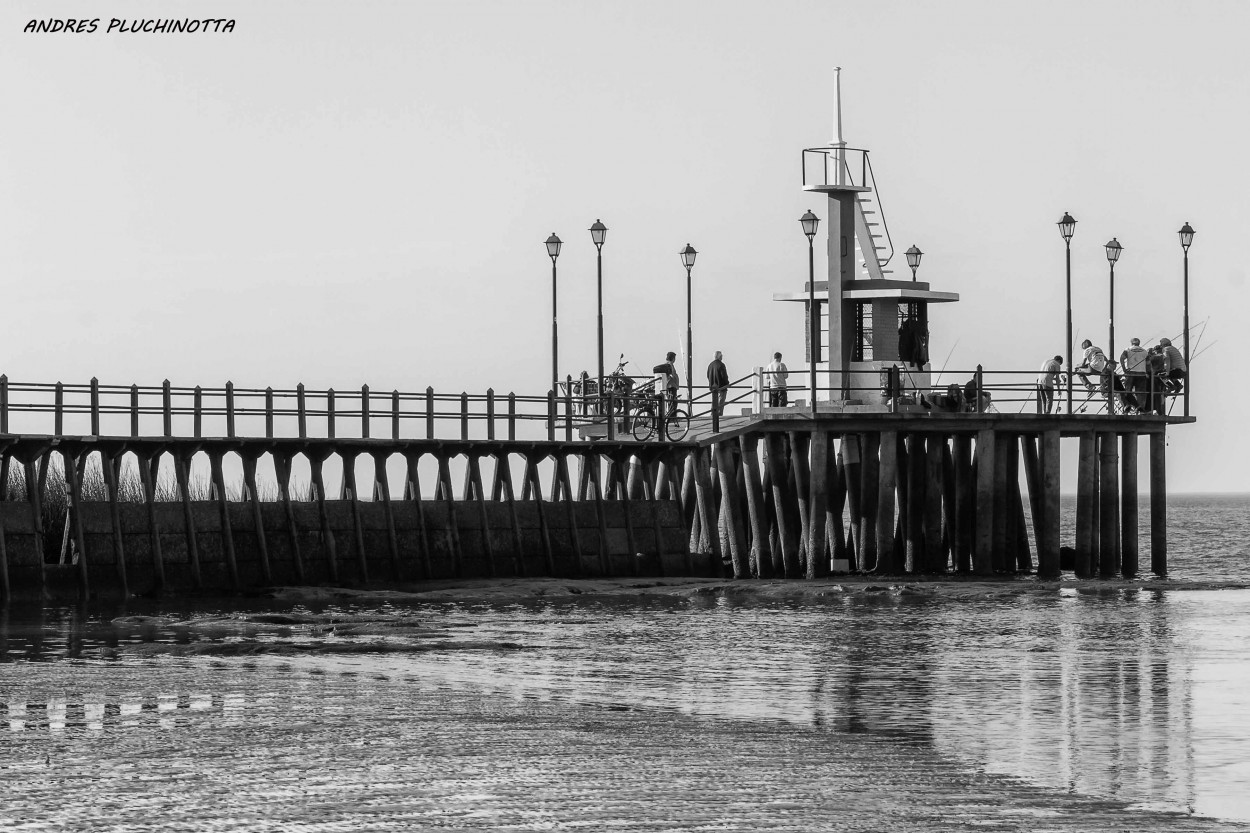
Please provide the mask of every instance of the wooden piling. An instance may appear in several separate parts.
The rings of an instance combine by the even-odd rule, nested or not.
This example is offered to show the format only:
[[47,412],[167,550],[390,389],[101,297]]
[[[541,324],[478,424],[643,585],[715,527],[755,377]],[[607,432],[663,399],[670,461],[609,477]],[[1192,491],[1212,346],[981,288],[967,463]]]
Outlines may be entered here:
[[973,469],[972,454],[972,436],[965,434],[957,434],[954,439],[952,450],[955,482],[955,522],[953,563],[956,571],[960,573],[970,572],[972,568],[972,556],[976,525],[976,477]]
[[862,463],[859,436],[854,434],[843,434],[839,445],[843,460],[844,474],[846,485],[848,514],[851,527],[849,539],[848,553],[851,557],[853,570],[868,571],[873,565],[865,563],[863,552],[862,528]]
[[447,511],[448,523],[448,539],[452,557],[453,575],[458,578],[463,577],[463,552],[460,535],[455,496],[451,480],[449,465],[449,458],[446,452],[436,454],[438,485],[436,497],[442,500]]
[[811,434],[810,451],[810,535],[806,578],[813,579],[827,575],[829,571],[829,561],[827,531],[827,509],[829,501],[829,436],[825,430],[816,430]]
[[1015,435],[999,431],[995,433],[995,448],[992,501],[993,568],[995,573],[1014,571],[1015,567],[1014,538],[1014,512],[1010,511],[1010,499],[1009,479],[1010,461],[1016,454]]
[[155,500],[155,491],[161,454],[159,449],[149,458],[141,454],[136,454],[147,508],[149,537],[152,559],[154,589],[158,592],[165,590],[166,580],[160,538],[160,529],[156,513]]
[[739,439],[744,469],[749,525],[751,540],[750,558],[752,574],[760,578],[771,577],[771,556],[767,534],[768,526],[760,475],[759,446],[760,434],[742,435]]
[[100,460],[108,497],[113,538],[113,546],[116,572],[123,597],[130,596],[125,557],[124,532],[120,516],[119,471],[119,459],[112,454],[101,450]]
[[1042,529],[1045,523],[1045,507],[1042,495],[1041,466],[1038,445],[1041,436],[1027,435],[1020,435],[1020,441],[1023,453],[1023,462],[1031,516],[1034,542],[1039,554],[1039,566],[1042,537]]
[[861,523],[864,540],[863,545],[863,562],[865,571],[876,571],[880,562],[877,535],[877,518],[880,510],[879,503],[879,458],[880,434],[875,432],[860,434],[861,472]]
[[[296,581],[302,584],[306,579],[299,541],[299,531],[296,521],[290,494],[291,458],[289,454],[273,452],[273,458],[279,494],[283,506]],[[180,491],[184,489],[186,464],[176,457],[175,462],[176,467],[180,467],[183,473],[179,475],[180,479]],[[184,515],[189,521],[191,517],[189,502],[186,502]]]
[[[321,538],[326,550],[326,560],[329,579],[333,582],[338,582],[337,546],[329,521],[323,472],[324,461],[327,452],[322,446],[308,452],[312,481],[317,503]],[[224,484],[220,493],[223,528],[223,536],[229,536],[228,517],[224,501]],[[216,484],[220,470],[220,459],[215,462],[213,477]],[[231,542],[229,551],[231,564],[233,564],[233,546]]]
[[[230,528],[230,504],[226,502],[226,479],[221,467],[221,457],[226,453],[215,449],[209,449],[209,471],[217,501],[217,515],[221,520],[221,548],[226,564],[226,572],[230,574],[230,588],[239,589],[239,563],[235,557],[234,534]],[[320,463],[312,467],[312,476],[314,483],[319,482],[321,475]],[[325,528],[329,528],[328,521]]]
[[[354,450],[341,450],[339,454],[342,464],[342,479],[340,499],[346,499],[351,507],[357,567],[359,572],[359,582],[369,582],[369,575],[367,553],[364,537],[364,529],[359,497],[355,467],[358,452]],[[457,570],[457,576],[461,575]]]
[[958,528],[956,482],[954,456],[952,448],[953,440],[944,439],[942,447],[942,489],[943,539],[941,558],[943,564],[949,563],[952,570],[957,569],[956,538]]
[[1162,577],[1167,575],[1167,499],[1166,474],[1166,435],[1161,432],[1151,434],[1149,447],[1151,552],[1151,570],[1157,576]]
[[706,550],[710,555],[710,567],[719,574],[723,559],[716,521],[717,517],[713,494],[709,459],[711,455],[711,448],[697,448],[690,451],[694,472],[695,505],[701,527],[706,538]]
[[420,453],[406,452],[405,457],[406,470],[404,498],[414,504],[418,527],[419,555],[422,578],[428,579],[432,576],[431,553],[428,531],[428,525],[424,510],[419,474]]
[[87,551],[81,514],[82,493],[78,462],[78,453],[67,451],[63,446],[61,451],[67,490],[67,495],[72,523],[74,540],[78,553],[78,568],[79,594],[84,599],[89,596],[90,580],[88,566],[90,558]]
[[900,515],[898,526],[902,535],[902,562],[899,566],[901,570],[911,574],[925,571],[925,543],[923,523],[923,516],[925,489],[925,448],[923,436],[912,432],[900,438],[902,447],[898,453],[901,476],[898,486]]
[[[549,526],[542,496],[540,478],[538,468],[538,458],[527,453],[525,467],[524,476],[535,504],[538,518],[546,572],[547,576],[556,576],[556,570]],[[601,492],[596,475],[594,482],[596,498],[599,501]],[[609,575],[605,569],[604,575]],[[606,540],[604,546],[606,552]]]
[[877,514],[875,535],[878,551],[878,556],[872,572],[879,574],[891,574],[899,570],[894,558],[895,546],[895,493],[899,486],[898,477],[899,438],[897,432],[885,431],[880,434],[878,469]]
[[576,508],[572,491],[571,478],[566,455],[562,453],[555,456],[556,477],[561,484],[572,553],[574,558],[573,571],[573,576],[581,576],[583,572],[582,563],[582,554]]
[[770,474],[773,510],[782,557],[782,574],[786,577],[795,577],[799,574],[797,530],[789,523],[789,491],[788,487],[789,478],[785,451],[786,437],[780,433],[769,433],[764,436],[767,447],[766,466]]
[[1118,467],[1118,453],[1115,433],[1102,432],[1098,434],[1099,454],[1099,548],[1098,571],[1101,578],[1115,577],[1119,572],[1117,560],[1119,528]]
[[601,460],[597,452],[588,452],[582,455],[580,462],[581,473],[584,478],[588,489],[593,489],[598,533],[600,568],[601,575],[607,576],[611,574],[610,550],[607,529],[603,490],[600,478]]
[[1139,573],[1138,509],[1138,490],[1137,479],[1138,457],[1138,436],[1136,432],[1129,432],[1122,435],[1121,478],[1121,575],[1126,578],[1132,578]]
[[715,451],[718,467],[718,476],[721,487],[721,514],[725,524],[728,539],[730,560],[734,578],[746,578],[750,576],[750,571],[741,520],[734,498],[734,467],[728,441],[723,441],[715,444]]
[[372,453],[374,464],[374,499],[382,502],[386,526],[388,545],[393,577],[397,581],[402,579],[403,575],[391,493],[386,469],[387,453]]
[[266,585],[271,585],[273,581],[272,571],[268,551],[267,542],[256,477],[257,459],[254,454],[244,453],[242,457],[243,474],[247,500],[251,506],[257,546],[263,580]]
[[[509,455],[505,450],[494,454],[495,466],[494,485],[492,491],[492,499],[497,502],[501,500],[507,504],[513,544],[512,569],[514,576],[525,576],[526,572],[524,554],[524,548],[510,467]],[[557,455],[557,478],[559,478],[559,464],[563,458]],[[568,500],[571,496],[567,494],[568,484],[566,479],[564,485],[566,492],[565,499]]]
[[942,466],[943,452],[946,447],[945,437],[938,434],[930,434],[925,437],[926,456],[925,477],[925,501],[923,509],[923,519],[925,539],[925,570],[929,573],[941,573],[946,571],[945,557],[942,542],[942,496],[943,474]]
[[465,500],[473,500],[477,508],[487,566],[488,576],[494,578],[497,574],[497,570],[489,520],[480,468],[480,455],[471,451],[466,454],[467,459]]
[[1038,576],[1046,578],[1057,578],[1061,575],[1060,552],[1061,528],[1060,478],[1060,446],[1061,438],[1059,430],[1047,430],[1040,435],[1041,446],[1040,455],[1043,522],[1038,535]]
[[807,559],[811,556],[808,547],[811,541],[810,467],[809,465],[810,435],[804,432],[789,432],[789,439],[791,454],[791,466],[792,480],[799,512],[800,533],[798,550],[802,569],[806,571]]
[[1096,435],[1091,431],[1080,433],[1078,462],[1076,535],[1075,546],[1076,554],[1075,573],[1078,578],[1092,578],[1095,574],[1098,561],[1098,539],[1096,522],[1098,485],[1098,465]]
[[978,575],[994,575],[995,481],[997,469],[995,447],[995,432],[989,429],[978,431],[976,439],[976,471],[975,536],[972,558],[972,571]]

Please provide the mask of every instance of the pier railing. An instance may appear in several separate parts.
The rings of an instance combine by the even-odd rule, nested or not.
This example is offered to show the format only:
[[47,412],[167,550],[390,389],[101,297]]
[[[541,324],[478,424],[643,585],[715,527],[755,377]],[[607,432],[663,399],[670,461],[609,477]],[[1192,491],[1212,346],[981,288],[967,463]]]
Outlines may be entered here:
[[[310,390],[301,384],[292,389],[237,387],[228,381],[223,387],[175,386],[167,380],[158,385],[106,385],[93,378],[88,384],[14,382],[0,375],[0,434],[38,434],[60,436],[202,437],[452,439],[579,439],[580,429],[606,421],[606,413],[621,413],[646,390],[653,377],[636,377],[633,397],[575,393],[572,384],[541,395],[486,393],[439,393],[430,388],[415,392],[373,390],[367,385],[348,390]],[[873,384],[864,386],[862,371],[842,382],[842,374],[819,370],[818,402],[847,400],[891,409],[934,406],[950,383],[989,395],[965,397],[961,411],[1042,412],[1036,389],[1037,371],[986,370],[927,372],[922,374],[899,367],[883,368]],[[769,400],[762,367],[732,381],[726,392],[725,415],[764,414]],[[1083,413],[1106,413],[1116,398],[1076,380],[1073,407]],[[678,397],[693,421],[705,421],[714,432],[720,429],[720,415],[713,412],[711,392],[704,387],[693,398]],[[807,367],[791,367],[787,388],[789,408],[810,407]],[[1170,406],[1172,398],[1149,378],[1143,402]],[[1055,413],[1065,412],[1066,384],[1061,376],[1055,387]]]
[[84,384],[14,382],[0,375],[0,434],[19,433],[63,435],[155,437],[376,438],[405,439],[462,438],[513,439],[542,430],[554,435],[559,406],[554,395],[531,396],[512,393],[437,393],[430,387],[421,392],[374,391],[367,385],[352,390],[311,390],[301,384],[292,389],[237,387],[229,381],[223,387],[177,386],[166,380],[160,385],[105,385],[94,379]]

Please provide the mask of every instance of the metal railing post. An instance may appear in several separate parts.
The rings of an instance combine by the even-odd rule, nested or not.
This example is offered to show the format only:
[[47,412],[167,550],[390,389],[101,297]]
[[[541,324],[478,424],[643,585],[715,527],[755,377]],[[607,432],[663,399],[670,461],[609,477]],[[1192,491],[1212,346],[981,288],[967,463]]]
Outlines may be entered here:
[[516,396],[514,392],[510,392],[508,396],[508,440],[516,440]]
[[548,392],[547,397],[547,425],[548,441],[555,441],[555,426],[556,400],[555,391],[553,390]]
[[163,427],[164,437],[173,437],[172,416],[172,402],[171,385],[169,379],[164,379],[162,385],[162,409]]
[[326,392],[326,397],[327,435],[329,439],[334,439],[336,430],[335,421],[336,417],[335,410],[335,392],[333,388],[329,388]]
[[366,384],[361,387],[361,426],[362,438],[370,438],[370,386]]
[[307,436],[306,392],[304,383],[299,383],[296,388],[297,398],[297,425],[298,435],[300,439],[305,439]]
[[270,386],[265,389],[265,422],[266,438],[272,439],[274,436],[274,389]]
[[975,384],[976,398],[975,409],[977,413],[984,413],[984,403],[983,392],[984,388],[983,379],[983,369],[982,365],[978,364],[975,373]]
[[401,433],[400,410],[400,394],[397,389],[393,389],[391,399],[392,425],[392,440],[399,440]]
[[427,439],[433,439],[435,435],[434,414],[434,392],[432,386],[427,386],[425,397],[425,409],[426,429]]
[[461,404],[461,440],[469,440],[469,404],[467,392],[462,392],[460,400]]
[[54,435],[59,437],[63,435],[64,386],[62,382],[58,381],[55,385],[54,390]]
[[6,373],[0,376],[0,433],[9,433],[9,381]]
[[198,438],[202,437],[203,403],[203,394],[201,386],[197,385],[194,389],[193,398],[193,426],[194,436]]
[[231,438],[235,438],[235,415],[234,386],[231,381],[227,381],[225,388],[226,405],[227,437]]
[[488,440],[495,440],[495,394],[493,388],[488,388],[486,394],[486,420],[487,436]]
[[98,378],[92,377],[90,384],[90,408],[91,434],[98,437],[100,433],[100,395]]
[[137,385],[132,384],[130,391],[131,436],[134,437],[139,437],[139,390]]
[[607,439],[611,441],[616,439],[615,423],[616,419],[615,410],[615,396],[613,391],[608,391],[607,396]]

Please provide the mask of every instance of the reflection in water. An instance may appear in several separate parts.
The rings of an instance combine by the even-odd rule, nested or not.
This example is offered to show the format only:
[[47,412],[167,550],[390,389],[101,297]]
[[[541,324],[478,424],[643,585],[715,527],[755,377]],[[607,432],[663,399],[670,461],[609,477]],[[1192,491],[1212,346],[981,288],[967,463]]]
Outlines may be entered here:
[[[1005,593],[989,588],[982,597],[941,598],[921,593],[864,591],[795,604],[681,598],[494,607],[450,605],[342,611],[344,617],[416,618],[442,626],[438,639],[462,650],[369,654],[314,651],[247,656],[130,656],[140,646],[237,642],[239,632],[206,630],[186,611],[165,620],[127,619],[117,626],[83,610],[51,610],[0,620],[0,727],[0,754],[15,753],[27,768],[61,755],[89,769],[101,753],[90,741],[103,735],[147,753],[147,733],[160,732],[171,745],[225,747],[216,754],[248,761],[254,778],[281,780],[288,766],[334,783],[335,757],[377,731],[384,733],[359,752],[371,766],[415,768],[428,780],[469,744],[461,735],[425,760],[411,757],[436,735],[481,718],[465,704],[484,703],[488,723],[476,727],[499,739],[486,755],[491,767],[520,767],[532,745],[596,743],[594,733],[565,736],[561,721],[583,722],[588,708],[628,738],[635,724],[645,729],[645,755],[663,747],[663,765],[680,774],[696,766],[707,733],[727,733],[717,742],[727,751],[763,732],[766,752],[753,752],[762,779],[800,746],[807,760],[826,761],[832,770],[799,774],[789,762],[784,771],[819,793],[821,783],[858,773],[917,813],[944,795],[940,817],[986,801],[999,816],[1028,803],[1040,814],[1093,813],[1090,798],[1107,801],[1096,812],[1172,811],[1250,820],[1250,802],[1242,794],[1249,734],[1236,717],[1245,713],[1250,591],[1164,592],[1131,590]],[[320,649],[344,645],[348,637],[317,635],[298,625],[248,626],[256,645],[308,644]],[[1134,816],[1134,829],[1175,829],[1184,816]],[[482,650],[481,644],[519,643],[523,650]],[[975,789],[979,773],[1006,778]],[[305,746],[300,758],[285,747],[296,738]]]

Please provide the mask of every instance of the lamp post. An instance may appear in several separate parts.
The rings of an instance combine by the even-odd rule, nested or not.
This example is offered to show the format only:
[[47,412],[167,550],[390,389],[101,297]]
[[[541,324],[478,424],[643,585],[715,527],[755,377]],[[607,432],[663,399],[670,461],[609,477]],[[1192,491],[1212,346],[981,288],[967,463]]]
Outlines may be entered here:
[[1192,371],[1190,364],[1189,318],[1188,287],[1188,250],[1192,243],[1195,230],[1186,222],[1178,232],[1184,255],[1183,336],[1183,351],[1186,368],[1186,375],[1184,391],[1184,416],[1188,417],[1190,413],[1190,390],[1192,383]]
[[911,268],[913,275],[913,281],[917,281],[916,273],[921,261],[921,258],[924,253],[916,246],[913,244],[905,253],[908,266]]
[[817,374],[816,365],[818,342],[818,314],[814,294],[814,238],[821,220],[809,210],[800,219],[803,232],[809,239],[809,353],[811,403],[813,418],[816,414]]
[[557,268],[556,263],[562,242],[554,232],[545,242],[546,248],[552,263],[552,381],[551,390],[554,392],[558,390],[558,338],[557,315]]
[[1073,394],[1073,360],[1072,353],[1073,337],[1072,314],[1071,267],[1071,253],[1070,244],[1077,221],[1066,212],[1058,223],[1061,235],[1065,241],[1066,257],[1066,337],[1067,379],[1067,412],[1070,416],[1073,412],[1072,398]]
[[1113,361],[1115,356],[1114,349],[1114,273],[1115,265],[1122,251],[1122,247],[1114,237],[1112,240],[1105,244],[1106,254],[1110,269],[1109,329],[1108,348],[1107,355]]
[[604,371],[603,320],[602,289],[602,247],[605,241],[607,228],[597,219],[589,229],[593,242],[597,249],[597,286],[598,308],[597,330],[598,334],[598,393],[601,398],[605,394],[604,385],[605,375]]
[[[679,254],[687,273],[687,388],[688,410],[692,410],[693,393],[692,388],[693,357],[692,344],[692,304],[691,271],[698,253],[688,242],[685,247]],[[715,401],[711,404],[715,409]]]

